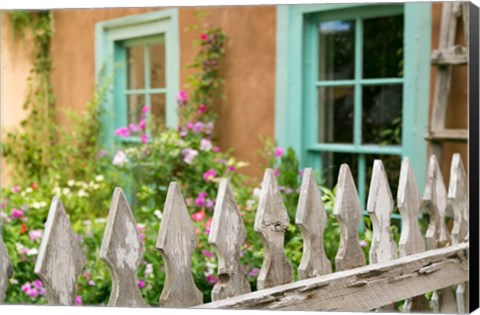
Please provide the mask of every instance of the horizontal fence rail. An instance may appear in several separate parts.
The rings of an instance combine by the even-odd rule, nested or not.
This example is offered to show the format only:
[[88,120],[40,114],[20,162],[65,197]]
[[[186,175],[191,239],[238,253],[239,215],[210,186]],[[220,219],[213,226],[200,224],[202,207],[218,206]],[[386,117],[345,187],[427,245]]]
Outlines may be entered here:
[[[202,292],[195,286],[192,274],[192,255],[198,242],[194,226],[178,184],[173,181],[169,187],[156,244],[165,263],[166,277],[159,305],[166,307],[230,308],[308,310],[367,311],[375,309],[382,311],[396,311],[395,302],[404,301],[404,311],[429,311],[430,305],[424,294],[433,291],[433,311],[444,313],[463,313],[468,311],[468,206],[467,176],[459,155],[455,154],[452,159],[449,188],[447,192],[436,156],[430,158],[424,195],[420,196],[414,173],[408,158],[402,161],[396,203],[402,219],[400,240],[397,246],[391,234],[391,218],[394,207],[394,202],[384,167],[380,160],[374,161],[367,206],[367,211],[372,221],[373,233],[368,266],[359,242],[358,227],[363,212],[349,165],[343,164],[339,172],[333,212],[340,229],[340,245],[335,258],[335,274],[324,250],[323,232],[328,221],[313,169],[304,169],[295,221],[303,237],[303,255],[298,270],[299,281],[294,282],[293,267],[285,253],[284,240],[289,218],[273,170],[267,169],[264,174],[254,228],[263,243],[264,259],[257,281],[258,292],[250,292],[250,286],[241,269],[240,260],[241,248],[246,239],[246,230],[228,178],[220,181],[208,242],[214,247],[218,261],[218,281],[211,291],[212,303],[203,304]],[[99,256],[111,271],[112,283],[109,306],[126,306],[147,307],[137,285],[137,270],[144,252],[133,214],[122,190],[116,187],[113,196]],[[85,263],[85,258],[71,228],[69,219],[60,199],[55,196],[51,204],[34,272],[45,282],[49,304],[74,305],[76,281]],[[12,270],[5,247],[0,234],[0,303],[3,300]],[[429,224],[425,236],[421,234],[418,219],[420,210],[429,214]],[[445,223],[445,214],[448,210],[454,213],[454,223],[450,234]]]

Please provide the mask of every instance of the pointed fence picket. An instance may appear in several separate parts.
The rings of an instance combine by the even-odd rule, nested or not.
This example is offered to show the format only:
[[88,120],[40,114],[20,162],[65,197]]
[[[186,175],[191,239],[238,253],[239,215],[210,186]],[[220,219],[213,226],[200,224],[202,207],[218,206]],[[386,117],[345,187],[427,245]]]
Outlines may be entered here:
[[[289,219],[273,170],[267,168],[263,179],[254,228],[261,238],[264,249],[264,260],[257,282],[258,291],[250,293],[250,287],[241,270],[240,259],[241,248],[246,238],[246,231],[228,179],[220,180],[209,240],[217,255],[219,280],[212,290],[212,303],[203,304],[202,294],[195,285],[192,274],[192,255],[198,242],[193,223],[178,185],[173,181],[169,187],[156,245],[165,262],[166,276],[159,306],[168,307],[230,308],[311,310],[366,311],[374,309],[396,311],[395,302],[404,301],[403,311],[430,311],[425,293],[434,291],[432,302],[434,311],[445,313],[463,313],[468,311],[468,202],[467,177],[459,155],[453,155],[448,196],[436,157],[430,158],[425,190],[421,200],[413,170],[407,157],[402,161],[397,196],[397,206],[402,218],[402,228],[398,249],[390,231],[394,202],[384,167],[380,160],[374,161],[367,206],[373,227],[373,236],[368,265],[359,242],[358,231],[362,210],[352,175],[347,164],[340,166],[333,213],[340,225],[340,245],[335,260],[336,272],[332,273],[332,265],[325,255],[323,233],[328,220],[313,169],[304,169],[295,221],[304,239],[303,255],[298,271],[299,281],[293,283],[293,268],[285,253],[284,238]],[[144,251],[130,207],[121,189],[114,190],[100,255],[113,276],[109,306],[147,306],[138,289],[136,275],[138,266]],[[86,262],[65,210],[59,198],[54,197],[51,205],[35,269],[46,285],[48,304],[74,305],[76,280]],[[3,300],[12,271],[4,243],[0,236],[0,302]],[[425,237],[421,234],[418,218],[420,211],[429,215],[430,222]],[[448,206],[456,216],[450,235],[445,224],[445,212]]]

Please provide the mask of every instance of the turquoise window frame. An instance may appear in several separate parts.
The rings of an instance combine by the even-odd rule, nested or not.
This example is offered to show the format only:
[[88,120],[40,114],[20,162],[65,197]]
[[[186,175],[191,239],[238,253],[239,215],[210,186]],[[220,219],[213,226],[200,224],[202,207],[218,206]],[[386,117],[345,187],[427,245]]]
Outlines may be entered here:
[[[155,36],[163,35],[165,42],[166,68],[166,87],[161,89],[145,89],[144,93],[160,92],[166,94],[166,126],[170,128],[177,128],[178,122],[176,99],[176,94],[179,90],[180,84],[180,56],[178,22],[178,9],[174,8],[129,16],[97,23],[95,31],[95,69],[97,84],[107,81],[112,82],[102,104],[102,118],[101,140],[104,147],[111,150],[115,147],[114,131],[118,128],[127,126],[127,112],[125,88],[126,84],[126,64],[118,61],[125,60],[125,48],[124,43],[131,43],[137,39],[143,43],[153,39],[155,40]],[[135,138],[130,138],[129,141],[140,141]]]
[[[427,144],[424,138],[428,125],[430,78],[431,3],[405,3],[403,4],[320,4],[304,5],[278,5],[276,9],[277,18],[276,51],[276,82],[275,139],[280,146],[293,148],[299,155],[302,166],[321,169],[320,152],[324,150],[347,153],[370,154],[392,154],[410,158],[421,192],[424,188],[427,160]],[[313,56],[317,48],[310,19],[327,18],[333,14],[338,18],[355,16],[360,17],[390,15],[404,11],[404,78],[393,78],[381,81],[357,77],[353,80],[336,81],[334,85],[403,83],[402,145],[395,146],[360,145],[360,132],[355,132],[354,145],[332,144],[321,144],[316,142],[316,134],[310,131],[316,127],[316,87],[322,84],[316,81],[316,75],[312,69],[316,69]],[[357,105],[361,93],[356,92],[354,128],[361,128],[361,107]],[[363,205],[365,205],[365,180],[357,180],[357,188]],[[358,178],[365,178],[365,163],[359,163]],[[356,31],[361,33],[361,28],[356,27]],[[357,42],[362,37],[356,36]],[[362,66],[357,62],[355,67]],[[357,49],[362,46],[356,45]]]

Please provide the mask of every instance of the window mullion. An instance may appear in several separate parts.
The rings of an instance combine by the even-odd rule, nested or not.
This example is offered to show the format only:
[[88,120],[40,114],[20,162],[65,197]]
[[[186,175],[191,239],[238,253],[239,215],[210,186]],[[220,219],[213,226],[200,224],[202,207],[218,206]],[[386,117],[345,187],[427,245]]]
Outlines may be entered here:
[[[152,111],[151,104],[150,90],[151,86],[150,79],[150,54],[149,45],[145,45],[144,48],[144,55],[145,63],[144,61],[145,69],[144,67],[145,77],[145,105],[150,109],[145,113],[145,118],[147,126],[148,126],[150,118],[150,112]],[[147,127],[146,132],[149,138],[151,136],[149,128],[148,129]]]
[[363,45],[363,26],[362,21],[360,17],[356,18],[355,37],[355,74],[354,109],[354,145],[357,147],[361,145],[361,139],[362,135],[361,131],[362,117],[362,87],[360,81],[362,78],[362,69],[363,59],[362,55]]

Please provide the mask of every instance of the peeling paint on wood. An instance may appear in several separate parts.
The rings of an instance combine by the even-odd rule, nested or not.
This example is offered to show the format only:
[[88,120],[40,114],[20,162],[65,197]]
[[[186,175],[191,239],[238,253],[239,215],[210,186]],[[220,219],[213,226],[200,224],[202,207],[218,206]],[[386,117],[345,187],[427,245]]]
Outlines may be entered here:
[[288,213],[279,190],[277,182],[272,169],[266,169],[263,180],[254,226],[254,230],[259,234],[263,244],[264,250],[264,257],[263,264],[257,279],[257,288],[263,289],[287,283],[293,282],[293,268],[285,254],[284,249],[284,242],[285,232],[289,222]]
[[13,273],[13,269],[10,262],[7,250],[3,241],[3,239],[1,233],[1,228],[0,231],[0,303],[3,303],[8,286],[8,281],[10,277],[12,277]]
[[169,188],[161,222],[156,246],[159,250],[165,262],[166,274],[164,287],[160,297],[160,306],[173,307],[189,307],[203,303],[202,293],[195,285],[191,270],[192,258],[192,254],[195,249],[198,242],[194,226],[177,183],[171,182]]
[[221,179],[213,216],[210,234],[208,240],[210,244],[214,247],[218,258],[218,270],[219,280],[215,285],[212,291],[212,300],[215,301],[234,296],[250,292],[250,285],[246,279],[241,269],[240,256],[241,248],[246,238],[246,231],[240,213],[236,204],[234,195],[229,183],[229,179]]
[[85,257],[82,252],[78,240],[71,227],[67,214],[59,197],[54,197],[51,204],[47,220],[45,225],[45,229],[35,267],[35,273],[39,275],[46,286],[48,303],[51,305],[74,305],[77,279],[85,263]]
[[100,257],[106,264],[109,269],[112,276],[112,289],[108,306],[119,306],[146,307],[147,305],[143,299],[137,284],[137,268],[143,255],[143,246],[136,228],[136,223],[128,203],[122,189],[116,188],[114,192],[105,230],[100,253]]
[[340,226],[340,245],[335,259],[337,271],[346,270],[366,265],[364,254],[359,243],[358,232],[358,228],[362,215],[362,210],[353,178],[347,164],[342,164],[340,168],[337,185],[337,190],[335,198],[334,208],[333,212]]
[[303,174],[297,211],[296,216],[296,223],[300,230],[304,241],[302,259],[298,271],[298,276],[299,280],[305,279],[330,273],[332,272],[331,264],[325,253],[323,235],[325,227],[327,223],[327,217],[317,184],[315,176],[311,168],[305,168]]

